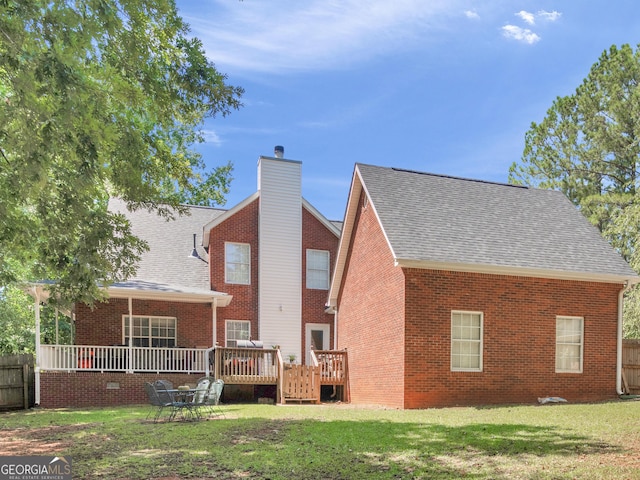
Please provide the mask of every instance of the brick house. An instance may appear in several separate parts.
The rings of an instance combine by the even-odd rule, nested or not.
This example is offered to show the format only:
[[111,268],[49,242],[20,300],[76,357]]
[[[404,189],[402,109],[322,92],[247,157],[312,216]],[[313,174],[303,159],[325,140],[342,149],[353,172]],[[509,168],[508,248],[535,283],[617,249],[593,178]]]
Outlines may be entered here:
[[[236,347],[257,344],[269,349],[278,345],[283,356],[295,358],[295,363],[308,363],[311,349],[330,350],[335,344],[334,315],[325,308],[331,273],[335,261],[341,223],[329,221],[301,196],[301,162],[282,158],[283,149],[277,147],[275,157],[261,156],[258,161],[258,191],[228,210],[189,206],[187,214],[169,221],[143,209],[130,213],[123,202],[113,198],[108,206],[111,211],[124,214],[131,222],[133,233],[148,242],[150,249],[142,256],[135,278],[108,287],[108,299],[93,309],[81,304],[75,306],[75,341],[73,346],[40,345],[37,387],[41,395],[36,402],[45,407],[145,403],[144,381],[160,377],[179,383],[192,383],[212,368],[215,347]],[[72,392],[83,391],[79,398]]]
[[572,402],[605,400],[621,394],[622,301],[625,288],[639,281],[637,275],[560,192],[357,164],[354,171],[328,302],[336,311],[338,346],[349,351],[351,402],[404,408],[535,402],[538,397],[558,396]]

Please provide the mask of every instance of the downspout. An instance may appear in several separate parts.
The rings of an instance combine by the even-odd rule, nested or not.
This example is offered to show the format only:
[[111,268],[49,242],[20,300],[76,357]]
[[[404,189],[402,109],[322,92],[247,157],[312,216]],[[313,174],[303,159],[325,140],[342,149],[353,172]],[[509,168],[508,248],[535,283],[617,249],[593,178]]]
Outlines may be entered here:
[[616,372],[616,391],[619,396],[624,394],[622,386],[622,357],[623,323],[623,317],[624,295],[627,292],[631,289],[633,285],[630,281],[626,281],[623,288],[620,291],[618,297],[618,314],[617,337],[617,349]]
[[214,298],[212,304],[212,347],[215,347],[217,342],[217,298]]
[[338,312],[337,308],[334,307],[334,341],[333,350],[337,350],[338,346],[338,332],[337,328],[338,326]]

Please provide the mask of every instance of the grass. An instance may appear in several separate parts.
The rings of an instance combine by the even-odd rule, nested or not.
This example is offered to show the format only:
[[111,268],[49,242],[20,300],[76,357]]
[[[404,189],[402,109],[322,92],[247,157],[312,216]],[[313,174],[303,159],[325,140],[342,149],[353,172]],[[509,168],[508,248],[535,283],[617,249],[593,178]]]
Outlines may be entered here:
[[213,479],[394,479],[403,478],[442,479],[565,479],[640,478],[640,403],[636,401],[617,401],[600,404],[576,405],[516,406],[489,408],[459,408],[406,411],[361,408],[345,405],[300,406],[224,405],[226,418],[191,423],[183,422],[151,423],[145,420],[148,407],[125,407],[106,409],[41,410],[0,414],[0,455],[63,455],[72,457],[74,479],[208,478]]

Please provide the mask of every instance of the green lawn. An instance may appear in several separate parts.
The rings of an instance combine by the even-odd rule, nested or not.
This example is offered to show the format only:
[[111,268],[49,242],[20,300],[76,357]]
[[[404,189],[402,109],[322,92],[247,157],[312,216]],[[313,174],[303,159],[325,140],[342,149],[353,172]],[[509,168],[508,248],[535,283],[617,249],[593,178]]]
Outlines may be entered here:
[[147,407],[127,407],[107,409],[43,410],[0,414],[0,455],[54,454],[72,457],[74,479],[208,478],[213,479],[357,479],[440,478],[507,479],[640,478],[640,402],[628,400],[600,404],[578,405],[514,406],[490,408],[458,408],[405,411],[359,408],[343,404],[314,406],[224,405],[225,418],[196,422],[164,422],[156,424],[146,421]]

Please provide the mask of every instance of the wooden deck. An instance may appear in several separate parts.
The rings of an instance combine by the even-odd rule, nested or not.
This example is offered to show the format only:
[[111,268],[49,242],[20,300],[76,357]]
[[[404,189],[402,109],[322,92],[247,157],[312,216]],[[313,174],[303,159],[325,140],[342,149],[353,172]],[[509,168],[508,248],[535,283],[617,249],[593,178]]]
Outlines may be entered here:
[[279,349],[270,349],[217,347],[215,351],[215,358],[213,370],[215,377],[223,380],[225,384],[234,385],[276,385],[278,393],[278,403],[285,403],[289,401],[312,401],[319,404],[321,386],[326,385],[337,387],[341,387],[341,396],[343,401],[348,401],[349,397],[348,382],[348,364],[346,351],[311,351],[311,365],[306,366],[285,364]]

